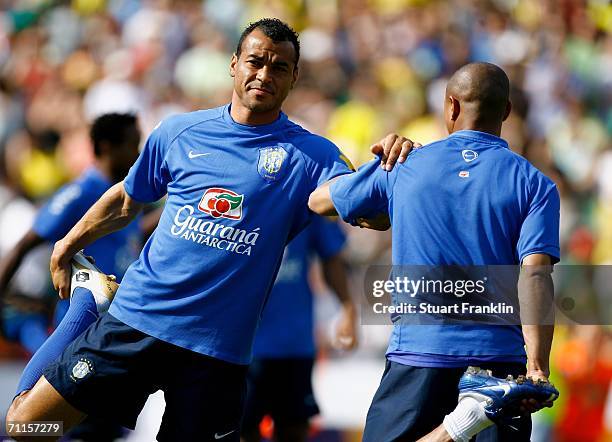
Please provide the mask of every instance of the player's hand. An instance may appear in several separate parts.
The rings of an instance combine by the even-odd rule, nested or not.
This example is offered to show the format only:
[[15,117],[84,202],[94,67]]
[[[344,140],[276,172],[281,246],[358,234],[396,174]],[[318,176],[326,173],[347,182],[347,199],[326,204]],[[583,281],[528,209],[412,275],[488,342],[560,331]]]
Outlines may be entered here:
[[71,267],[70,262],[74,254],[70,254],[67,249],[62,240],[55,243],[52,255],[50,261],[50,270],[54,287],[58,292],[60,299],[67,299],[70,295]]
[[[553,406],[553,402],[551,401],[542,402],[534,399],[523,399],[521,407],[521,411],[525,414],[529,414],[534,413],[544,408],[548,408]],[[534,383],[541,382],[549,382],[548,377],[548,373],[542,370],[528,370],[525,378],[531,379]]]
[[357,218],[357,223],[359,227],[364,228],[381,231],[387,231],[391,226],[389,215],[385,213],[382,213],[373,218]]
[[342,350],[348,351],[353,349],[357,346],[358,342],[356,322],[357,322],[357,316],[355,307],[353,303],[349,302],[344,304],[342,307],[341,313],[336,327],[334,340],[332,343],[335,348]]
[[399,135],[393,133],[388,135],[380,141],[372,145],[370,149],[373,154],[381,157],[381,167],[388,171],[392,170],[397,161],[403,163],[411,151],[422,146],[421,144]]

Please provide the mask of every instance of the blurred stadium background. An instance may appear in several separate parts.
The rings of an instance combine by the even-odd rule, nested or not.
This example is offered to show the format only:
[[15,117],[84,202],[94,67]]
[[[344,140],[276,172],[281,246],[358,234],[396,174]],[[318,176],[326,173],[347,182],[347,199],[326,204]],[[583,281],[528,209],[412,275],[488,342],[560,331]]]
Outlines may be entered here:
[[[212,0],[202,1],[132,0],[0,1],[0,258],[29,227],[36,209],[59,186],[82,172],[94,160],[87,134],[89,120],[108,111],[137,111],[145,136],[165,115],[227,103],[232,90],[227,66],[241,29],[251,20],[272,15],[288,21],[300,32],[302,45],[301,78],[286,103],[285,112],[311,130],[331,138],[358,164],[369,159],[368,145],[391,130],[423,143],[445,136],[440,117],[445,80],[458,66],[477,59],[501,64],[511,78],[514,110],[502,133],[512,147],[556,181],[562,197],[562,243],[564,264],[612,264],[612,34],[612,6],[607,0],[430,0]],[[566,326],[558,327],[554,344],[552,378],[563,394],[556,407],[536,414],[533,441],[612,441],[612,343],[610,326]],[[361,348],[351,355],[337,354],[328,343],[335,307],[315,269],[311,277],[318,293],[317,310],[320,350],[314,385],[323,414],[313,422],[313,441],[358,440],[367,409],[382,372],[388,329],[383,326],[362,327]],[[345,254],[351,264],[355,298],[363,294],[361,271],[367,264],[389,262],[389,235],[347,228],[350,240]],[[48,274],[48,247],[30,256],[11,290],[54,302]],[[28,354],[16,345],[0,340],[0,416],[5,412]],[[152,441],[164,401],[155,396],[129,440]]]

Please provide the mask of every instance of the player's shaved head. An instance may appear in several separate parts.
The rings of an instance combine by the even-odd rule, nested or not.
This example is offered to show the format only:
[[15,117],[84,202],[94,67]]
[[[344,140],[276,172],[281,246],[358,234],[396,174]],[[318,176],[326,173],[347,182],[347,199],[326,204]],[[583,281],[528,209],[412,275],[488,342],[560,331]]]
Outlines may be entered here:
[[[447,84],[446,93],[446,101],[452,104],[452,99],[457,100],[464,122],[469,121],[473,125],[472,129],[479,130],[480,127],[501,126],[502,121],[507,117],[509,110],[509,98],[510,86],[508,77],[502,69],[494,64],[482,62],[478,62],[465,65],[455,72]],[[459,110],[456,115],[449,113],[453,122],[458,120]]]

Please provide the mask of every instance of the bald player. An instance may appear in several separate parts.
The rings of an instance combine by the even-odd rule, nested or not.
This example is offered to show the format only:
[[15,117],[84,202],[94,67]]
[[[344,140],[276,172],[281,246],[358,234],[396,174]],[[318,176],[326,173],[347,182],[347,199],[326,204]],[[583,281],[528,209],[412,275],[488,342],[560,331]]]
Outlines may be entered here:
[[[489,63],[472,63],[461,68],[451,78],[446,89],[444,117],[450,136],[412,152],[406,161],[389,173],[379,168],[377,160],[367,164],[358,171],[320,187],[310,196],[309,208],[322,215],[340,215],[344,221],[351,222],[365,215],[385,209],[392,220],[393,265],[425,265],[433,268],[446,265],[536,265],[549,267],[559,260],[559,197],[555,184],[523,158],[510,150],[506,141],[500,138],[502,123],[510,114],[509,81],[502,69]],[[380,385],[369,410],[363,441],[415,441],[438,427],[429,440],[468,440],[483,427],[469,425],[482,420],[484,404],[462,400],[458,407],[459,381],[468,366],[473,365],[490,370],[497,377],[526,375],[537,380],[547,380],[549,373],[549,356],[553,332],[553,325],[490,325],[474,322],[455,325],[407,325],[401,319],[396,321],[386,356],[387,363]],[[519,430],[494,425],[478,435],[477,440],[530,441],[531,421],[528,413],[513,423]],[[549,272],[533,272],[532,280],[526,285],[529,298],[545,304],[553,286]],[[503,400],[510,390],[486,384],[481,390],[485,395],[484,399]],[[543,403],[527,403],[525,411],[535,411]]]

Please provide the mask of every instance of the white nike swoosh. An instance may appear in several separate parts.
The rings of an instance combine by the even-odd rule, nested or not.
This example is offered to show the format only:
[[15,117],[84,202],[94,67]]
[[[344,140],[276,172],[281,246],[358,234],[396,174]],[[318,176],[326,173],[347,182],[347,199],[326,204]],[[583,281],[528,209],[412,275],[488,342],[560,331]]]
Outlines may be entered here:
[[193,151],[189,151],[188,156],[191,159],[198,157],[210,155],[212,153],[194,153]]
[[511,389],[512,388],[508,385],[502,384],[498,386],[498,387],[502,388],[504,392],[504,396],[509,393],[510,393]]
[[216,432],[214,436],[215,440],[218,440],[223,438],[235,432],[237,430],[235,429],[227,433],[220,435],[217,433]]

